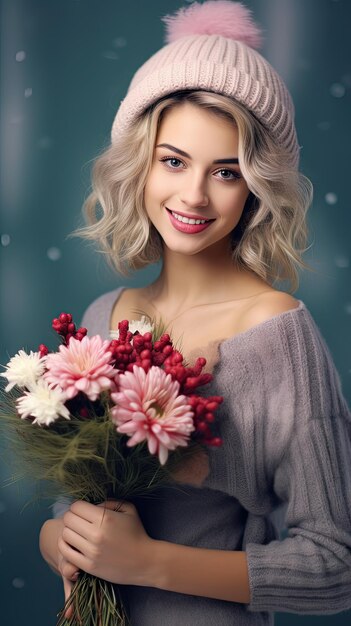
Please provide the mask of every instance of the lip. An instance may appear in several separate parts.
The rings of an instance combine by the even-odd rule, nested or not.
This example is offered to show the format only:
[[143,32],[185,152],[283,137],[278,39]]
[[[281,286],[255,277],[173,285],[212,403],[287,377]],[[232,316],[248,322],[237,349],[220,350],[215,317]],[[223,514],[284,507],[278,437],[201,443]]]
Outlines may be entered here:
[[[183,217],[185,217],[189,219],[202,220],[211,220],[215,218],[208,218],[204,216],[202,216],[191,214],[186,214],[179,211],[173,211],[174,212]],[[172,210],[167,207],[165,207],[168,211],[172,211]]]
[[[195,234],[200,232],[204,230],[210,226],[214,220],[212,220],[203,224],[189,224],[183,223],[176,219],[172,214],[170,210],[167,210],[168,215],[172,225],[178,231],[188,234]],[[194,219],[202,219],[200,218],[191,218]]]

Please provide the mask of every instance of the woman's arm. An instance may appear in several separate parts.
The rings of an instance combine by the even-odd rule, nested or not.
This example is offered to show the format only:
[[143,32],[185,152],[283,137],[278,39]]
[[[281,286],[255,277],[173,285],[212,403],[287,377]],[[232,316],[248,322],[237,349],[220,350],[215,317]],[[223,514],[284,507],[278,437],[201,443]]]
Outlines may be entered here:
[[64,528],[58,543],[59,550],[65,559],[77,568],[116,584],[125,584],[151,587],[183,593],[245,603],[250,601],[248,574],[245,552],[195,548],[154,539],[147,534],[142,524],[135,506],[126,502],[117,510],[117,502],[107,501],[104,507],[77,501],[72,504],[63,517]]
[[58,558],[59,558],[57,545],[60,534],[61,536],[64,525],[62,519],[58,518],[59,519],[50,519],[45,522],[44,523],[41,529],[39,539],[39,545],[42,556],[49,565],[54,571],[55,573],[60,574],[58,567]]
[[231,551],[195,548],[162,541],[157,541],[155,547],[155,573],[154,578],[149,585],[160,589],[241,603],[250,603],[250,594],[246,553],[242,551]]

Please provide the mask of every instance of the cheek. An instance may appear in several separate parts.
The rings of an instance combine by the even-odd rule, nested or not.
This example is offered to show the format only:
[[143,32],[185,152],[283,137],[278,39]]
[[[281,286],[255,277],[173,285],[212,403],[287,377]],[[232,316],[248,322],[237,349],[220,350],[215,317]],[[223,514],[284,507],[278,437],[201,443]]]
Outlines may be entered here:
[[235,193],[229,197],[227,196],[221,203],[220,207],[220,211],[224,217],[228,218],[232,217],[234,219],[239,216],[242,212],[249,194],[249,190],[246,187],[242,188],[236,188]]
[[161,168],[157,163],[152,169],[147,179],[144,192],[144,202],[152,208],[156,206],[160,207],[162,205],[167,203],[173,195],[178,193],[180,178],[174,173],[170,175]]
[[147,209],[150,201],[150,193],[152,186],[151,174],[150,174],[146,182],[144,190],[144,202]]
[[161,176],[159,172],[156,169],[151,171],[149,175],[146,183],[144,195],[145,199],[151,199],[149,200],[160,198],[166,192],[169,187],[169,183],[165,178]]

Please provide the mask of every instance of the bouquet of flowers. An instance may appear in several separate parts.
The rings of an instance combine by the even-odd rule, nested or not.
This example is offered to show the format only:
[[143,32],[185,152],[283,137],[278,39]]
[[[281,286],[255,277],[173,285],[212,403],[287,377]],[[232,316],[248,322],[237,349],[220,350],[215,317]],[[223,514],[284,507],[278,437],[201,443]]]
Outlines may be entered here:
[[[127,500],[137,496],[149,495],[154,489],[172,481],[172,473],[179,463],[203,445],[220,446],[222,441],[215,433],[215,413],[223,397],[198,395],[196,389],[212,380],[211,374],[201,372],[207,361],[199,356],[192,368],[186,364],[181,353],[175,349],[169,335],[164,333],[159,336],[144,327],[132,331],[127,320],[120,322],[112,340],[103,340],[99,335],[88,337],[86,328],[77,328],[70,314],[62,313],[51,325],[63,341],[55,353],[41,343],[37,352],[20,350],[9,362],[1,375],[8,380],[1,408],[5,434],[17,449],[16,459],[21,469],[16,478],[28,475],[53,487],[52,494],[97,504],[110,499]],[[60,615],[56,626],[122,626],[128,622],[122,599],[111,584],[82,571]],[[67,607],[71,607],[71,618],[66,617]]]

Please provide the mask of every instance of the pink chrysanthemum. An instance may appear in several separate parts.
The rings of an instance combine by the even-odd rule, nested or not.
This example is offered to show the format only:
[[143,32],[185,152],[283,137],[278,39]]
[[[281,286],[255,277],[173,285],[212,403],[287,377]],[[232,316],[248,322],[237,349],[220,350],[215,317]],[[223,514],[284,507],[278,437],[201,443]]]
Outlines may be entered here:
[[134,366],[133,373],[128,371],[119,376],[119,392],[111,393],[111,398],[116,405],[112,410],[112,419],[117,425],[117,431],[126,434],[131,437],[126,444],[130,447],[146,439],[151,454],[157,454],[162,465],[167,461],[169,450],[173,450],[178,446],[186,446],[191,432],[195,429],[193,419],[193,413],[185,395],[179,395],[179,383],[172,380],[171,375],[166,373],[158,367],[152,366],[146,374],[142,367]]
[[68,346],[60,345],[59,352],[50,354],[46,358],[46,366],[48,370],[43,376],[51,385],[59,385],[65,392],[68,399],[72,398],[82,391],[91,401],[96,400],[101,392],[114,386],[113,379],[117,371],[111,366],[112,355],[108,348],[110,342],[107,340],[103,341],[101,336],[85,337],[80,341],[72,337]]

